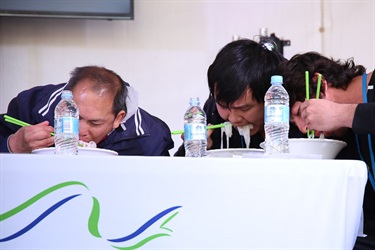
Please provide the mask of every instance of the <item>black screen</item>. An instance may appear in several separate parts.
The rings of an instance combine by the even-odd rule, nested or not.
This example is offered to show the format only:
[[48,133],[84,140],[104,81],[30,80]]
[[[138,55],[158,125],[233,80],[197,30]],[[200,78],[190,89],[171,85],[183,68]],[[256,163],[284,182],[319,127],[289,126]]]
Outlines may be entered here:
[[110,19],[126,19],[130,20],[134,19],[133,0],[0,0],[0,16],[13,16],[36,17],[74,18]]

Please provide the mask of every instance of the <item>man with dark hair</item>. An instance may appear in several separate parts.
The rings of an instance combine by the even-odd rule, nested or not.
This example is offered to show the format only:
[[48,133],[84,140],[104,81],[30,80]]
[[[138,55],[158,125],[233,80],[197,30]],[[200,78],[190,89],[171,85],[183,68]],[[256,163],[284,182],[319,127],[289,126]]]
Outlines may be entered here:
[[71,90],[73,94],[73,99],[78,106],[80,114],[79,123],[79,139],[85,142],[95,141],[97,147],[116,151],[120,155],[168,156],[173,144],[168,126],[161,120],[138,107],[137,92],[125,82],[114,72],[103,67],[93,66],[86,66],[73,69],[69,82],[55,85],[38,86],[22,92],[9,103],[7,115],[34,125],[22,127],[6,122],[1,116],[0,123],[0,152],[29,153],[35,149],[49,147],[54,144],[54,140],[50,133],[54,131],[53,125],[54,121],[54,110],[61,97],[61,92],[65,89]]
[[[207,115],[207,123],[212,124],[218,124],[228,121],[233,125],[232,134],[228,142],[223,135],[223,143],[220,129],[212,130],[208,131],[207,149],[219,149],[222,144],[224,148],[245,148],[246,144],[243,137],[239,133],[237,128],[251,125],[250,134],[250,148],[260,148],[260,143],[264,141],[264,96],[270,85],[271,76],[279,73],[278,69],[279,63],[286,59],[276,51],[275,45],[270,41],[264,40],[260,43],[247,39],[241,39],[229,43],[220,50],[214,61],[209,67],[207,74],[208,78],[208,86],[210,91],[210,95],[204,106],[204,110]],[[301,136],[298,130],[291,126],[290,133],[290,137],[297,137]],[[175,154],[177,156],[181,156],[185,155],[183,144]]]
[[[288,62],[284,62],[279,66],[284,78],[284,86],[290,94],[291,116],[291,121],[297,125],[302,133],[306,133],[307,129],[314,130],[316,135],[324,134],[326,138],[340,139],[347,142],[347,145],[336,158],[341,159],[356,159],[364,161],[367,165],[369,178],[366,186],[363,206],[364,218],[364,233],[369,235],[365,238],[359,237],[354,248],[360,250],[375,249],[375,181],[374,177],[375,163],[374,153],[375,145],[375,75],[372,71],[367,74],[364,66],[355,64],[353,59],[343,60],[334,60],[315,52],[294,55]],[[316,99],[305,100],[306,95],[305,72],[309,71],[309,90],[311,96],[316,96],[318,74],[322,75],[320,98]]]

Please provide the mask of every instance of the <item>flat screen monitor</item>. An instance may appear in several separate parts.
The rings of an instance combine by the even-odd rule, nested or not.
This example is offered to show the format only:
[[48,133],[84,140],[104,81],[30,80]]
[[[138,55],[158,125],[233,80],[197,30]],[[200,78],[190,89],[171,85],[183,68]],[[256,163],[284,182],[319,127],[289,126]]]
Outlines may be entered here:
[[113,19],[134,20],[134,0],[0,0],[0,16],[36,17],[67,18],[76,18],[99,19],[106,19],[111,20]]

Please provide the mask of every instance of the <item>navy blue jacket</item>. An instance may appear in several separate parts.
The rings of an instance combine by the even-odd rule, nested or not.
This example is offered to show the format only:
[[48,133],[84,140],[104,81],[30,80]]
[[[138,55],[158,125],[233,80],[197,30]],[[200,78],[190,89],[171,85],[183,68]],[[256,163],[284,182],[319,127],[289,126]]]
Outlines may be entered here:
[[[107,149],[116,151],[120,155],[164,156],[169,156],[169,150],[173,148],[174,144],[172,139],[170,130],[166,123],[142,109],[138,107],[136,92],[132,87],[127,86],[128,90],[127,104],[128,110],[127,114],[120,126],[96,146],[99,148]],[[8,107],[7,114],[8,115],[31,124],[36,124],[48,120],[52,127],[54,123],[54,108],[61,99],[61,93],[67,84],[63,83],[55,85],[38,86],[20,93],[10,103]],[[0,118],[0,152],[8,152],[7,141],[8,137],[17,131],[20,127],[4,121],[3,114]]]

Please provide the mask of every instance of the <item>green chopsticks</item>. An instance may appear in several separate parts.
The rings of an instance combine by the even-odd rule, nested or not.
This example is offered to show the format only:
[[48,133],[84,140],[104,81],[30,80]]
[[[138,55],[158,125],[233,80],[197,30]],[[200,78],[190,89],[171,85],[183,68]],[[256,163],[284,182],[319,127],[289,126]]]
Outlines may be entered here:
[[[212,129],[220,128],[225,126],[225,124],[223,123],[220,124],[212,125],[206,127],[207,130]],[[180,134],[184,133],[184,130],[175,130],[177,131],[172,131],[171,134],[176,135],[176,134]]]
[[[22,127],[25,126],[30,126],[31,124],[25,122],[12,117],[7,115],[4,115],[4,117],[5,121],[11,123]],[[55,133],[51,132],[51,135],[54,136],[54,134]]]
[[[305,75],[306,93],[306,100],[308,100],[310,99],[309,94],[309,72],[307,71],[305,71]],[[322,76],[319,72],[318,77],[317,87],[316,94],[316,99],[319,99],[320,95],[321,84]],[[314,131],[311,131],[311,135],[309,129],[307,129],[307,132],[308,138],[314,138]]]
[[6,121],[12,123],[16,125],[23,126],[29,126],[31,125],[27,123],[12,117],[8,116],[9,115],[4,115],[5,122]]
[[322,76],[320,73],[318,76],[317,88],[316,95],[316,99],[319,99],[320,95],[321,84]]

